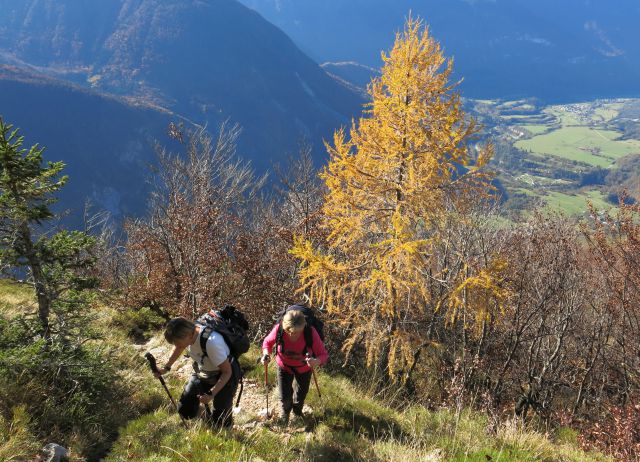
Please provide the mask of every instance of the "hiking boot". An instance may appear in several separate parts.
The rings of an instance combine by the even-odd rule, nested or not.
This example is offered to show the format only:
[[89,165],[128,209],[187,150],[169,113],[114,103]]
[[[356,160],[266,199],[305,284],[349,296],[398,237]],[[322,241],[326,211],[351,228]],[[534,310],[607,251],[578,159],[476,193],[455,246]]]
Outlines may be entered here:
[[294,416],[300,417],[304,417],[303,416],[302,408],[293,407],[295,408],[292,409],[293,411]]
[[301,414],[294,414],[292,419],[291,420],[290,426],[294,427],[295,428],[299,428],[306,427],[307,425],[307,421],[304,415],[300,413]]
[[289,413],[285,413],[280,416],[276,419],[275,418],[274,423],[278,426],[284,427],[288,426],[290,418],[290,417]]

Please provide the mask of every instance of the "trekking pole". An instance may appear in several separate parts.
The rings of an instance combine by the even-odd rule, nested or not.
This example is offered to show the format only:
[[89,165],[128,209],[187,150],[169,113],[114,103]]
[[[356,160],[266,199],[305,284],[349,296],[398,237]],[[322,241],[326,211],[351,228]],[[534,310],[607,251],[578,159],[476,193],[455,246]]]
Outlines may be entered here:
[[320,404],[323,410],[322,411],[324,418],[326,418],[327,412],[326,406],[322,398],[321,391],[318,382],[316,373],[315,368],[312,368],[312,374],[316,389],[317,390]]
[[[169,398],[179,415],[185,428],[188,429],[188,426],[185,419],[178,411],[178,407],[169,390],[163,377],[159,374],[158,378],[160,382],[164,388]],[[149,352],[145,353],[145,357],[149,363],[152,373],[159,373],[155,357]]]
[[268,381],[268,363],[265,362],[264,367],[265,386],[266,406],[266,419],[269,419],[269,409],[268,404],[269,404],[268,400],[269,396]]
[[312,366],[311,371],[311,375],[313,375],[313,383],[317,384],[316,385],[316,390],[318,390],[318,396],[320,399],[321,402],[322,400],[322,393],[320,393],[320,387],[318,384],[318,378],[316,375],[316,371]]
[[[322,398],[321,393],[317,379],[316,373],[314,367],[311,367],[312,374],[315,385],[320,399]],[[309,354],[307,354],[307,358],[310,359],[314,359],[316,358],[312,358]]]
[[[316,372],[314,367],[311,367],[312,375],[318,395],[320,404],[323,409],[323,414],[326,419],[326,414],[327,410],[322,398],[321,392],[317,378]],[[307,354],[307,358],[311,358],[310,354]]]
[[315,369],[312,368],[312,374],[314,381],[318,394],[319,398],[322,399],[321,393],[317,379]]

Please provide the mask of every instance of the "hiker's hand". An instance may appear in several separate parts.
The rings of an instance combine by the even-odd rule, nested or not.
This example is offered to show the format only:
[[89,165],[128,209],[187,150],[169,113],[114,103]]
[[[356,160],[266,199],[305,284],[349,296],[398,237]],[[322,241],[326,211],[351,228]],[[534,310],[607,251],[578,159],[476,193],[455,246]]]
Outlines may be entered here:
[[305,359],[307,363],[310,367],[315,369],[320,363],[320,361],[316,358],[310,357],[306,357]]
[[206,405],[212,401],[213,400],[213,396],[209,394],[203,394],[198,396],[199,398],[200,403]]
[[264,364],[268,364],[270,361],[270,355],[265,353],[262,357],[261,359],[261,363]]
[[167,373],[170,369],[166,368],[167,367],[163,367],[158,369],[154,372],[154,376],[157,378],[159,378],[163,375]]

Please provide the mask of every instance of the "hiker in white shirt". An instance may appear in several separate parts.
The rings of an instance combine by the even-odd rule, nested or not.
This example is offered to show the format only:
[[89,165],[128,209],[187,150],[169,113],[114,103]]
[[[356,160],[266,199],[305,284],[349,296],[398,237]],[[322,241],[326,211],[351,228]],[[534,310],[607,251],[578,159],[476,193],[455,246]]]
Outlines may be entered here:
[[179,316],[171,320],[166,326],[164,335],[166,340],[175,347],[174,351],[165,367],[159,370],[159,374],[163,374],[170,370],[173,363],[185,349],[189,348],[189,354],[194,361],[194,373],[185,386],[178,404],[178,411],[184,418],[191,419],[198,415],[200,404],[208,405],[213,400],[213,410],[210,418],[213,425],[221,427],[231,427],[233,423],[232,418],[233,399],[235,395],[240,375],[239,365],[230,353],[230,349],[221,334],[215,331],[211,331],[206,342],[206,354],[202,350],[200,338],[205,328]]

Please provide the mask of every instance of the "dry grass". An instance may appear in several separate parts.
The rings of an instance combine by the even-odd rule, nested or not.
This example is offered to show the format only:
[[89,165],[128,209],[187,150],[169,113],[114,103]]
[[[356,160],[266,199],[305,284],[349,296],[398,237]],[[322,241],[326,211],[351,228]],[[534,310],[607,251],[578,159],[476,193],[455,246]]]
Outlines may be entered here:
[[[107,461],[133,460],[148,461],[211,460],[211,451],[215,452],[219,461],[349,461],[436,462],[455,461],[462,462],[501,461],[580,462],[587,461],[602,462],[611,460],[599,455],[585,453],[570,443],[555,443],[545,435],[525,429],[512,422],[504,422],[494,434],[487,432],[487,417],[467,409],[458,415],[447,411],[431,412],[418,406],[403,410],[393,409],[374,399],[364,396],[362,389],[344,378],[321,374],[319,378],[323,393],[322,402],[312,389],[308,401],[313,411],[312,424],[309,432],[258,425],[246,425],[247,420],[241,416],[236,417],[237,425],[233,432],[218,433],[209,431],[197,424],[188,430],[182,429],[174,411],[165,406],[162,410],[131,422],[123,432]],[[245,388],[243,399],[263,400],[261,387]],[[258,368],[249,374],[251,382],[256,383],[259,371]],[[173,391],[179,391],[179,383],[173,383]]]
[[[113,404],[112,413],[122,413],[122,407],[136,409],[144,414],[130,421],[121,431],[106,460],[111,461],[264,461],[351,461],[432,462],[531,461],[602,462],[611,460],[596,454],[585,454],[570,442],[554,442],[545,435],[525,429],[513,422],[504,422],[493,435],[487,432],[487,417],[465,409],[458,414],[444,410],[433,413],[417,405],[400,411],[366,395],[366,386],[357,386],[348,379],[329,375],[321,371],[318,376],[322,392],[321,400],[313,387],[307,400],[312,413],[307,431],[284,430],[253,422],[264,400],[263,369],[255,364],[260,351],[256,348],[242,358],[242,365],[249,370],[240,414],[236,416],[236,428],[231,432],[213,432],[198,422],[184,429],[158,383],[151,375],[141,354],[150,349],[159,359],[171,353],[169,347],[156,336],[144,345],[132,345],[124,332],[114,328],[109,319],[116,311],[104,308],[96,322],[103,326],[104,334],[102,341],[110,346],[111,356],[124,367],[119,372],[122,381],[130,385],[132,393],[125,402]],[[28,431],[26,414],[14,426],[0,425],[0,460],[28,460],[41,445]],[[17,312],[33,300],[28,286],[0,280],[0,301],[7,310]],[[167,379],[174,398],[178,396],[188,371],[187,361],[184,370],[177,368]],[[277,407],[275,390],[271,390],[270,406]],[[275,383],[275,368],[269,370],[271,383]],[[81,446],[80,442],[71,452],[77,454]]]
[[10,317],[17,315],[36,311],[37,305],[32,287],[28,284],[15,282],[7,279],[0,279],[0,313]]

